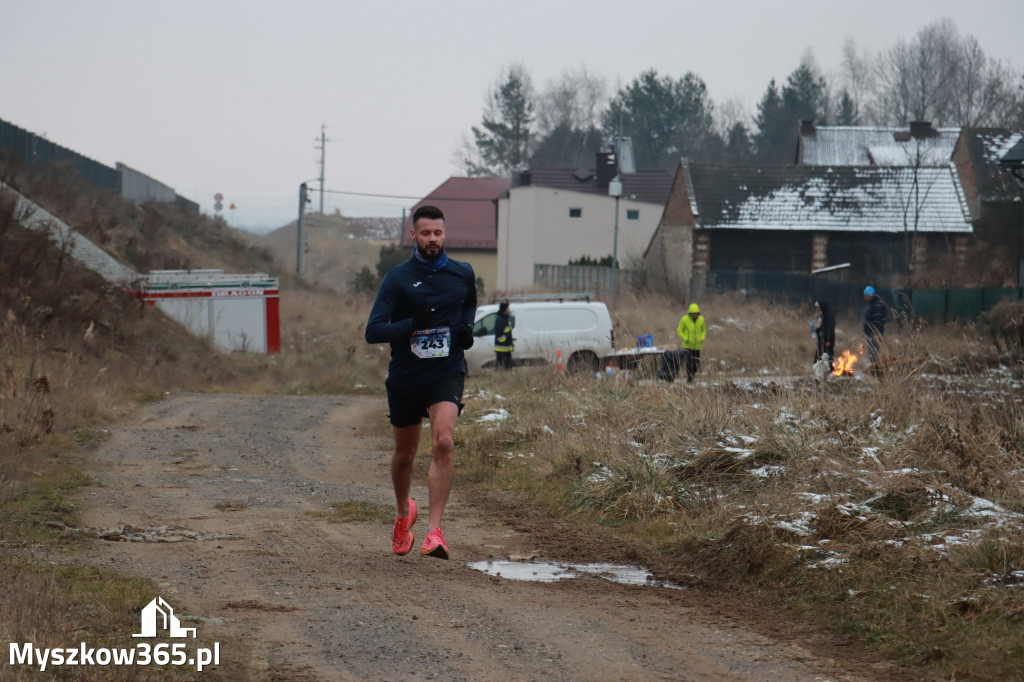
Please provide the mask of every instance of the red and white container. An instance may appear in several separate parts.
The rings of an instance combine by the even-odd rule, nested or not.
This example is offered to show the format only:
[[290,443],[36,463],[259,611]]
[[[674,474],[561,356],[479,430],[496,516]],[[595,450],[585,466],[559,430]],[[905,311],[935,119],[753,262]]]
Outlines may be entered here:
[[222,350],[230,352],[249,352],[275,354],[280,352],[279,280],[262,273],[252,274],[226,274],[221,270],[170,270],[152,272],[140,278],[138,294],[146,304],[155,306],[183,324],[195,334],[209,338]]

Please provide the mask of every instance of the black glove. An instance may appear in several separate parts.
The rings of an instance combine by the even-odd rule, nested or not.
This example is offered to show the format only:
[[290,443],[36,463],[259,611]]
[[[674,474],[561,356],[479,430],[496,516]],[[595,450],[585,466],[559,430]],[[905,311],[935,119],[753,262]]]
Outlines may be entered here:
[[474,345],[475,339],[473,332],[473,326],[468,324],[463,324],[459,329],[456,336],[456,342],[459,347],[468,350]]
[[422,304],[415,312],[412,318],[412,331],[427,329],[434,327],[436,314],[434,310],[425,304]]

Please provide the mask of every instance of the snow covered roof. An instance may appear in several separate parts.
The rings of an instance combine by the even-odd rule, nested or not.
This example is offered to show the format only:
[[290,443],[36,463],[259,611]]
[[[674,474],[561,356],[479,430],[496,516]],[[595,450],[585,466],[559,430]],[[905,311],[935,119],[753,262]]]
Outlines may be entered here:
[[[971,173],[977,194],[985,201],[1012,201],[1019,191],[1009,175],[1004,161],[1024,140],[1024,132],[1000,128],[964,128],[961,141],[970,163]],[[968,194],[972,199],[971,190],[968,186]]]
[[1017,141],[1003,154],[999,158],[1003,163],[1014,164],[1019,164],[1024,163],[1024,133],[1016,133]]
[[961,128],[930,128],[915,124],[911,127],[811,126],[801,129],[800,143],[801,147],[800,164],[814,166],[945,166],[950,162]]
[[1024,139],[1024,132],[998,129],[978,129],[978,135],[984,147],[984,161],[991,163],[997,163],[1016,148],[1021,148],[1020,144]]
[[908,224],[912,230],[916,218],[920,232],[952,232],[969,233],[973,229],[958,176],[952,163],[943,167],[911,168],[777,166],[771,167],[695,164],[682,165],[681,172],[689,172],[691,205],[696,207],[696,227],[704,229],[800,230],[855,232],[903,232]]

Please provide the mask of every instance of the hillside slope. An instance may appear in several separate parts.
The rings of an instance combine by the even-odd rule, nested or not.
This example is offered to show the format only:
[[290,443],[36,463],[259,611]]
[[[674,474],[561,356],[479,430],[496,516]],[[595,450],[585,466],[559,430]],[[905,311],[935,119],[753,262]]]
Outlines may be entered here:
[[137,272],[166,269],[222,269],[228,272],[264,272],[274,275],[281,274],[267,254],[248,244],[239,237],[239,231],[231,229],[223,219],[191,213],[173,205],[153,202],[139,205],[125,200],[115,193],[99,191],[83,182],[70,169],[60,167],[32,168],[0,163],[0,179],[49,212]]
[[[307,249],[304,263],[305,281],[313,285],[339,292],[347,292],[352,278],[364,265],[375,273],[381,246],[396,243],[398,232],[401,220],[389,218],[349,218],[339,215],[311,214],[304,225]],[[278,267],[290,273],[295,273],[297,245],[297,222],[293,222],[265,235],[244,234],[241,238],[252,247],[269,256]]]

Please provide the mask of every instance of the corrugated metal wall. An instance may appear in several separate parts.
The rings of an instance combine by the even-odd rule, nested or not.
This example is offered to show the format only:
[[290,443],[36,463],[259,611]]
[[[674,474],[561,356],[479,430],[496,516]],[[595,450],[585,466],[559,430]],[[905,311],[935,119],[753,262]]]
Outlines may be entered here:
[[[565,292],[587,292],[598,298],[609,298],[616,292],[616,271],[609,267],[595,266],[579,266],[536,264],[534,268],[534,284],[540,288]],[[629,270],[617,270],[617,283],[619,292],[644,290],[645,285],[644,272]]]

